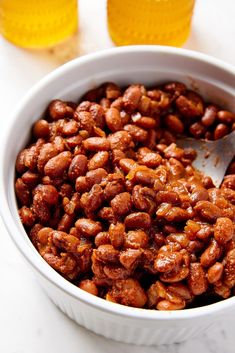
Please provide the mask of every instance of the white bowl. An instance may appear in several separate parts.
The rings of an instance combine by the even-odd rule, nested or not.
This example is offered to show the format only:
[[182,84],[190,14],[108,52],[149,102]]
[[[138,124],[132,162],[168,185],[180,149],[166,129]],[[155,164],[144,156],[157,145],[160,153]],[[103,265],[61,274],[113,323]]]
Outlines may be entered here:
[[18,152],[25,144],[29,137],[30,129],[34,121],[40,117],[48,103],[54,98],[58,98],[76,101],[83,93],[105,81],[114,81],[121,85],[139,82],[149,85],[156,84],[163,81],[181,81],[198,90],[207,99],[221,104],[229,109],[235,110],[235,71],[234,67],[210,57],[195,52],[168,47],[148,46],[131,46],[107,50],[82,57],[70,62],[59,68],[47,76],[32,88],[18,106],[13,115],[5,140],[1,144],[0,177],[1,214],[7,228],[14,242],[34,271],[40,283],[50,298],[61,310],[78,323],[96,333],[115,340],[144,345],[165,344],[182,341],[192,337],[205,330],[230,312],[235,308],[235,297],[207,306],[179,311],[164,312],[127,307],[109,302],[83,291],[67,281],[55,271],[43,260],[30,241],[19,219],[14,191],[14,174],[15,160]]

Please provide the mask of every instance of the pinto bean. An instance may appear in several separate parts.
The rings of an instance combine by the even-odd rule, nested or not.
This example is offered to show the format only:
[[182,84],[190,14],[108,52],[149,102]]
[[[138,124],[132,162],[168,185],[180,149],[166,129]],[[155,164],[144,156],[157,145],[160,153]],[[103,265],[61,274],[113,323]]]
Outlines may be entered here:
[[98,296],[98,289],[94,282],[91,280],[88,279],[80,281],[79,285],[78,285],[80,289],[81,289],[93,295]]
[[109,153],[106,151],[99,151],[101,152],[98,152],[89,160],[88,165],[88,169],[90,170],[94,170],[100,168],[105,168],[106,165],[109,159]]
[[126,131],[118,131],[114,133],[109,135],[108,138],[107,138],[110,144],[110,146],[112,150],[117,149],[123,151],[130,147],[132,142],[132,138],[130,134]]
[[210,222],[212,222],[216,221],[216,219],[222,216],[222,212],[221,211],[217,206],[212,203],[208,201],[199,201],[194,208],[198,214],[206,220]]
[[127,229],[149,229],[149,228],[151,225],[151,219],[148,213],[144,212],[134,212],[136,213],[132,213],[127,216],[126,217],[124,221],[125,225]]
[[128,192],[124,192],[117,195],[111,200],[110,204],[115,214],[120,215],[124,215],[130,211],[132,204],[131,200],[131,196]]
[[232,239],[235,233],[234,225],[232,221],[228,218],[224,217],[219,217],[221,218],[217,218],[214,228],[214,236],[218,243],[224,245],[230,240]]
[[58,178],[63,177],[65,173],[66,173],[70,165],[72,159],[72,155],[71,152],[65,151],[67,152],[62,152],[60,153],[56,156],[50,159],[49,160],[46,164],[44,168],[45,175],[46,175],[52,178]]
[[123,245],[125,233],[125,227],[123,223],[119,223],[115,224],[111,224],[109,228],[109,233],[108,231],[110,241],[114,248],[119,248]]
[[147,300],[147,297],[144,291],[137,280],[130,278],[129,279],[119,280],[116,281],[112,287],[109,293],[111,297],[112,298],[118,303],[122,304],[123,305],[129,305],[134,307],[138,307],[140,308],[144,306]]
[[86,237],[95,237],[102,229],[101,224],[90,219],[82,218],[81,218],[76,221],[75,225],[78,231],[79,232]]
[[191,263],[190,265],[190,269],[188,281],[189,287],[191,291],[194,295],[199,295],[203,293],[207,290],[207,284],[206,275],[202,267],[199,263]]
[[205,267],[209,267],[213,265],[217,260],[221,254],[221,250],[222,250],[216,240],[212,239],[211,243],[210,244],[206,250],[205,250],[201,256],[200,261],[202,266]]
[[111,107],[112,108],[109,108],[105,114],[106,123],[109,129],[113,132],[114,132],[118,131],[122,129],[122,121],[119,110],[115,108]]
[[134,142],[140,142],[144,143],[147,139],[148,135],[147,131],[142,128],[139,128],[141,127],[130,124],[128,124],[124,126],[124,130],[128,132],[131,136]]
[[129,231],[126,236],[125,241],[125,247],[128,248],[137,249],[142,248],[146,248],[148,243],[148,236],[144,231],[140,230],[136,230],[134,231]]
[[74,180],[80,176],[84,176],[86,174],[87,168],[87,162],[88,164],[87,157],[84,155],[76,155],[72,160],[70,166],[69,165],[68,175],[71,180]]
[[83,141],[84,148],[90,151],[108,151],[110,148],[110,142],[104,137],[90,137]]

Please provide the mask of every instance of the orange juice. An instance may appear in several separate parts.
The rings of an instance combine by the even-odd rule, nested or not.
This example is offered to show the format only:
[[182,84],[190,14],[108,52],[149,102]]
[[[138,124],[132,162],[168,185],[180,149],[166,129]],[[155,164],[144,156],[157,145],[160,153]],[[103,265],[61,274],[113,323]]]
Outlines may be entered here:
[[127,0],[123,1],[117,0],[107,0],[108,27],[110,35],[114,43],[118,45],[143,44],[153,44],[177,46],[181,46],[186,40],[190,31],[190,26],[195,0]]
[[29,48],[42,48],[54,45],[62,41],[71,35],[76,32],[78,24],[77,4],[77,0],[0,0],[0,32],[6,39],[19,46]]

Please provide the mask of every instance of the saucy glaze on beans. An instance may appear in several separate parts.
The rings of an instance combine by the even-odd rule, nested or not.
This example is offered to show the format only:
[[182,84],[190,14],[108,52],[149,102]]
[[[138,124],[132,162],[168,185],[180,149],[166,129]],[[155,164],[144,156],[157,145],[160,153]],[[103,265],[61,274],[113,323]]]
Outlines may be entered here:
[[150,89],[138,83],[121,90],[115,83],[106,83],[86,93],[80,103],[55,100],[50,103],[44,116],[33,125],[31,143],[19,153],[16,162],[16,173],[15,190],[19,205],[19,216],[32,242],[45,261],[65,278],[81,289],[112,302],[135,307],[162,310],[177,310],[212,303],[235,294],[235,163],[231,163],[220,189],[215,188],[210,177],[202,175],[191,166],[197,154],[190,148],[183,150],[174,143],[178,135],[190,135],[196,138],[217,139],[235,129],[235,113],[221,109],[217,104],[205,102],[199,94],[188,89],[183,83],[173,82]]

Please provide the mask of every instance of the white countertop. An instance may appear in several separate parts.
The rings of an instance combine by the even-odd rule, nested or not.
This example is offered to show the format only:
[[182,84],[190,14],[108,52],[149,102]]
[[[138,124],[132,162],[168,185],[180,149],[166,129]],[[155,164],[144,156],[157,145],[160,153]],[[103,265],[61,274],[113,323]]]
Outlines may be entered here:
[[[184,343],[161,347],[138,347],[112,341],[96,335],[77,325],[60,312],[49,300],[36,282],[32,273],[12,243],[0,218],[0,353],[76,353],[80,352],[93,353],[104,353],[128,352],[145,353],[155,352],[170,353],[231,353],[235,351],[235,318],[230,321],[226,318],[213,329],[197,338]],[[0,139],[6,128],[12,111],[15,105],[32,85],[56,67],[72,57],[113,46],[106,31],[105,12],[105,0],[80,0],[80,34],[68,48],[60,47],[52,51],[33,52],[15,47],[0,37],[0,92],[1,96],[0,113],[1,124]],[[203,52],[224,60],[235,65],[235,48],[234,44],[235,32],[235,2],[231,0],[197,0],[191,35],[184,47]]]

